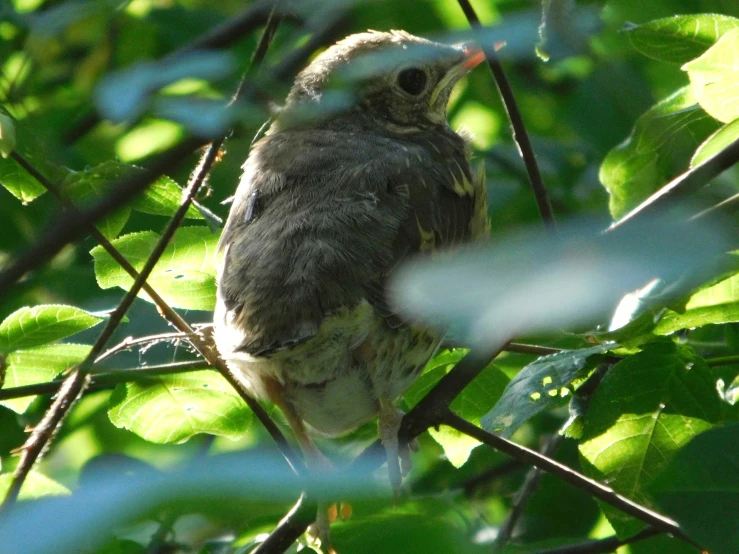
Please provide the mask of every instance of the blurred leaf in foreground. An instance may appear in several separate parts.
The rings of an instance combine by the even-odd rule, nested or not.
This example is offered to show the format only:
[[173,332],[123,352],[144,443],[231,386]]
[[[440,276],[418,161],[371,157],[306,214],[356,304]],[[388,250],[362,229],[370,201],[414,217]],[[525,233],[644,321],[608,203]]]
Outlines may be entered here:
[[403,267],[392,283],[391,296],[396,305],[406,314],[441,328],[452,326],[466,344],[488,348],[527,333],[548,332],[607,320],[609,314],[623,295],[658,277],[670,282],[698,268],[712,268],[721,254],[729,249],[729,237],[713,225],[688,223],[676,215],[642,222],[634,222],[602,235],[591,225],[575,222],[563,227],[557,237],[544,237],[539,229],[504,237],[499,244],[488,247],[477,246],[458,251],[445,259],[441,256],[432,261],[417,259]]

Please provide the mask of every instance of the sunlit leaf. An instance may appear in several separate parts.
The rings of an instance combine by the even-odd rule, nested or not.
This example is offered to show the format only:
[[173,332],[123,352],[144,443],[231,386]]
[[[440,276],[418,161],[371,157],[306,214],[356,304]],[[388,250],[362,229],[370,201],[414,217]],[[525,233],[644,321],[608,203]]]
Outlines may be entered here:
[[[6,377],[5,386],[8,388],[48,382],[65,370],[82,361],[90,351],[91,347],[86,345],[64,343],[44,346],[23,350],[14,351],[6,357]],[[18,413],[23,413],[37,396],[28,396],[20,398],[0,401],[1,404]]]
[[667,310],[662,315],[655,327],[654,333],[661,335],[670,334],[678,330],[695,328],[710,324],[732,323],[739,321],[739,275],[734,275],[716,284],[698,291],[688,300],[683,313]]
[[[509,381],[508,377],[496,367],[491,364],[482,371],[462,392],[451,404],[451,409],[466,420],[479,424],[480,419],[498,400]],[[441,353],[430,362],[424,372],[414,383],[404,397],[411,407],[418,403],[453,367],[466,354],[466,350],[457,349]],[[430,429],[429,433],[442,447],[449,461],[456,467],[460,467],[468,460],[471,450],[479,445],[479,442],[453,429],[443,426],[438,429]]]
[[739,513],[739,451],[736,447],[739,442],[739,423],[710,430],[697,437],[680,450],[654,482],[652,488],[657,504],[668,516],[673,517],[690,537],[714,554],[733,554],[739,542],[739,528],[733,515]]
[[78,333],[95,325],[102,319],[76,307],[60,305],[41,305],[33,307],[23,307],[9,316],[0,324],[0,353],[7,353],[23,349],[27,349],[53,342]]
[[[71,491],[63,485],[36,471],[32,470],[26,478],[21,488],[19,496],[19,500],[34,500],[40,498],[51,496],[66,496],[71,494]],[[0,498],[4,498],[10,487],[13,478],[12,474],[7,473],[0,476]]]
[[157,443],[182,443],[200,432],[235,439],[243,435],[251,421],[251,414],[241,398],[227,381],[216,372],[204,370],[190,373],[152,378],[145,381],[117,385],[111,400],[110,419],[116,426],[126,428],[149,441]]
[[[61,180],[66,174],[66,170],[57,165],[55,161],[57,156],[55,152],[49,152],[55,145],[53,138],[48,136],[50,131],[42,126],[43,124],[39,117],[26,117],[25,119],[15,122],[13,126],[13,148],[47,178],[54,182]],[[0,184],[15,197],[26,205],[45,193],[46,189],[30,174],[13,159],[0,156]],[[7,139],[11,139],[10,133]]]
[[566,398],[562,391],[570,386],[573,380],[581,374],[590,356],[602,354],[616,345],[610,344],[577,350],[565,351],[547,356],[543,356],[525,367],[511,380],[497,404],[481,419],[482,427],[486,430],[497,433],[506,438],[510,438],[519,427],[533,416],[547,409],[565,402]]
[[0,157],[7,158],[15,148],[16,142],[15,121],[1,109],[0,110]]
[[[215,279],[216,275],[215,260],[218,237],[206,227],[184,227],[177,231],[147,281],[172,307],[200,310],[212,310],[215,305],[216,284]],[[114,246],[122,253],[137,270],[141,270],[160,237],[154,232],[147,231],[121,236],[113,242]],[[128,290],[133,281],[129,275],[108,255],[102,247],[98,246],[91,251],[95,264],[95,271],[99,286],[105,289],[117,286]],[[145,292],[141,291],[139,297],[150,300]]]
[[690,167],[695,167],[708,160],[739,139],[739,118],[720,128],[706,139],[697,150],[691,160]]
[[630,39],[634,47],[643,54],[660,61],[679,64],[683,64],[701,55],[717,41],[723,34],[732,29],[739,27],[739,19],[725,15],[709,13],[701,14],[677,15],[652,21],[639,25],[630,26],[627,30]]
[[[670,342],[648,344],[642,352],[627,358],[612,367],[598,387],[590,402],[580,449],[585,473],[607,484],[618,492],[643,505],[653,505],[648,489],[655,477],[667,464],[679,449],[698,434],[709,429],[721,419],[721,402],[716,392],[715,382],[705,361],[687,347],[680,347]],[[604,506],[604,510],[614,528],[621,537],[629,536],[645,526],[616,510]]]
[[635,207],[675,176],[688,168],[688,161],[700,143],[718,128],[719,124],[708,115],[697,103],[697,98],[690,87],[684,87],[651,108],[638,119],[632,132],[626,141],[610,151],[602,163],[599,174],[600,180],[610,194],[610,212],[614,219],[618,219]]
[[693,91],[702,108],[712,116],[720,121],[727,123],[739,118],[739,96],[737,92],[739,85],[739,29],[732,29],[724,34],[716,43],[700,57],[684,65],[682,69],[688,72]]
[[[165,176],[161,176],[153,183],[138,197],[134,201],[130,206],[134,209],[149,214],[156,215],[171,216],[178,208],[182,199],[183,190],[175,181]],[[204,219],[195,206],[191,205],[187,211],[185,217],[189,219]]]

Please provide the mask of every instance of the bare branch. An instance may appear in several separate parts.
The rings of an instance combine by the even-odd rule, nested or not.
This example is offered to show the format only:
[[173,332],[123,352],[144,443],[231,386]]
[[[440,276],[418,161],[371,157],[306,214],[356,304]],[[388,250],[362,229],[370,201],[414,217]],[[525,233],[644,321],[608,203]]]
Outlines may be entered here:
[[524,463],[531,465],[549,473],[583,490],[592,496],[653,527],[658,531],[671,534],[696,547],[701,548],[685,534],[676,522],[660,514],[642,506],[627,498],[617,493],[612,489],[593,480],[568,467],[537,452],[517,444],[492,433],[487,432],[449,411],[443,419],[444,424],[508,455]]
[[88,383],[88,377],[78,369],[74,369],[64,381],[60,387],[59,394],[25,443],[22,448],[21,459],[14,473],[10,486],[0,509],[0,513],[9,510],[16,502],[22,486],[35,461],[45,452],[53,436],[72,407],[80,397]]
[[[534,467],[530,469],[526,476],[522,485],[517,494],[512,507],[497,536],[493,544],[493,552],[497,552],[501,551],[512,536],[513,532],[531,497],[537,489],[543,472],[539,469]],[[541,452],[543,456],[550,457],[563,442],[564,437],[557,432],[548,439]]]
[[[541,175],[533,148],[521,114],[511,87],[494,48],[485,48],[485,53],[499,92],[512,127],[513,138],[517,145],[525,165],[531,186],[544,224],[549,234],[555,234],[557,230],[556,222],[551,204]],[[457,0],[460,6],[472,27],[476,29],[481,28],[481,24],[469,0]]]
[[317,507],[316,503],[308,501],[304,493],[298,500],[294,506],[279,523],[277,527],[270,534],[251,554],[280,554],[286,551],[305,531],[310,524],[315,520]]
[[638,216],[640,220],[647,218],[672,206],[682,199],[706,185],[713,179],[739,162],[739,140],[737,140],[705,162],[685,172],[665,185],[618,221],[611,225],[607,231],[610,232],[622,228]]
[[604,554],[614,552],[620,547],[638,542],[661,534],[661,531],[654,528],[648,528],[627,539],[620,539],[616,536],[603,539],[595,540],[540,551],[536,554]]
[[[107,371],[103,372],[90,374],[91,380],[88,390],[97,390],[113,387],[120,383],[135,381],[139,379],[157,377],[165,375],[184,373],[209,369],[203,360],[194,360],[155,365],[146,367]],[[48,382],[14,387],[0,390],[0,401],[32,396],[57,393],[65,380],[55,380]]]
[[504,351],[516,353],[529,354],[537,356],[545,356],[554,354],[564,351],[560,348],[537,345],[509,342],[503,349]]

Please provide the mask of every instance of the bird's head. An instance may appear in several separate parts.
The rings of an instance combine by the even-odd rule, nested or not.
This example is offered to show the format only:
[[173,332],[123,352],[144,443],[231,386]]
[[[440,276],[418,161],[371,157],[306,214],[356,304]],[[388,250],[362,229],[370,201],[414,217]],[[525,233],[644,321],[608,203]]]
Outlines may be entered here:
[[382,32],[371,31],[347,37],[326,50],[297,76],[280,119],[292,116],[303,121],[312,117],[328,120],[361,114],[395,132],[410,132],[421,129],[429,124],[446,124],[447,103],[451,92],[458,79],[486,58],[480,47],[471,43],[450,45],[434,42],[399,31]]

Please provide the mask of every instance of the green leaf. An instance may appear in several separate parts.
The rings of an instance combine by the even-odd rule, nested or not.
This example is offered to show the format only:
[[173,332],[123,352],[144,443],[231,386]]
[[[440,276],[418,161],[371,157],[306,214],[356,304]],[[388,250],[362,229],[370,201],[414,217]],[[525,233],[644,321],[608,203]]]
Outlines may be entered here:
[[[79,172],[70,172],[62,183],[62,188],[77,206],[83,206],[88,205],[103,198],[109,194],[111,185],[120,179],[130,175],[137,169],[115,161],[109,161]],[[97,222],[96,227],[109,240],[115,238],[124,227],[131,213],[131,207],[124,206]]]
[[40,305],[33,307],[25,307],[18,310],[6,318],[0,325],[0,353],[7,353],[23,349],[27,349],[56,341],[83,331],[99,323],[102,319],[76,307],[61,305]]
[[[32,470],[26,478],[21,488],[19,496],[19,500],[23,501],[36,499],[49,496],[63,496],[70,495],[71,491],[63,485],[38,472]],[[13,475],[8,473],[0,476],[0,498],[4,498],[9,490],[12,481]]]
[[28,174],[15,160],[9,159],[0,159],[0,184],[14,196],[19,200],[25,204],[29,203],[45,193],[46,189]]
[[[647,491],[654,478],[689,440],[721,420],[722,408],[710,370],[704,360],[687,347],[680,347],[671,342],[647,344],[642,351],[614,365],[601,382],[591,400],[588,410],[580,449],[584,473],[606,483],[616,491],[647,507],[654,505]],[[603,506],[604,512],[620,537],[630,536],[643,528],[643,524],[607,506]]]
[[0,157],[4,158],[8,158],[10,154],[14,151],[16,143],[15,123],[12,117],[0,109]]
[[[509,381],[508,377],[492,364],[484,369],[463,391],[451,404],[451,409],[466,420],[478,424],[481,418],[498,400]],[[414,406],[437,384],[439,380],[451,370],[457,362],[463,358],[467,351],[462,348],[443,352],[430,361],[424,372],[414,383],[405,395],[405,399],[410,406]],[[442,447],[449,461],[456,467],[460,467],[467,461],[472,450],[481,443],[453,429],[444,426],[437,429],[430,429],[429,433]]]
[[654,328],[653,333],[659,335],[667,335],[683,329],[690,329],[707,325],[739,322],[739,274],[732,276],[704,289],[700,290],[690,297],[685,306],[685,310],[682,314],[671,310],[666,310]]
[[[147,281],[171,306],[178,308],[201,310],[213,310],[215,306],[216,290],[216,265],[215,261],[218,237],[206,227],[184,227],[177,231]],[[113,241],[113,245],[126,257],[136,270],[141,270],[160,237],[154,232],[146,231],[122,236]],[[102,247],[98,246],[91,251],[95,264],[95,275],[101,288],[106,289],[117,286],[127,290],[134,281],[109,255]],[[146,293],[142,291],[138,295],[147,301],[151,301]]]
[[[66,175],[67,170],[60,166],[60,147],[54,127],[55,117],[59,112],[49,113],[53,109],[27,116],[15,122],[15,150],[20,154],[49,180],[53,182],[60,182]],[[46,192],[44,187],[12,158],[5,159],[0,155],[0,184],[24,204],[31,202]]]
[[739,544],[739,526],[735,517],[739,512],[739,448],[739,423],[728,426],[707,431],[688,443],[672,460],[653,483],[652,490],[658,505],[664,513],[675,519],[689,536],[713,554],[734,554]]
[[710,117],[696,104],[697,99],[690,87],[684,87],[651,108],[639,117],[631,134],[625,142],[611,150],[602,163],[599,174],[600,180],[610,194],[609,210],[614,219],[619,219],[674,177],[688,167],[687,162],[700,143],[718,128],[718,123]]
[[644,24],[633,26],[627,29],[629,38],[636,49],[643,54],[654,59],[670,63],[683,64],[701,55],[717,41],[723,34],[732,29],[739,28],[739,19],[721,14],[694,14],[692,15],[680,15],[654,20]]
[[242,436],[251,422],[251,414],[241,398],[227,381],[216,372],[205,370],[189,373],[154,378],[118,385],[111,397],[109,415],[111,422],[118,427],[125,428],[147,440],[156,443],[182,443],[198,433],[204,433],[236,439]]
[[[83,360],[91,350],[91,346],[76,344],[55,344],[24,350],[15,351],[7,356],[6,387],[16,387],[33,384],[49,382],[62,372]],[[0,401],[1,404],[18,413],[24,413],[36,396],[30,396],[10,400]]]
[[729,123],[739,117],[739,69],[739,29],[732,29],[724,34],[716,43],[700,57],[682,66],[682,70],[687,71],[694,92],[702,108],[713,117],[724,123]]
[[610,343],[583,349],[566,351],[541,357],[525,367],[511,380],[497,404],[481,420],[482,427],[488,431],[497,433],[506,438],[510,438],[519,427],[536,414],[564,402],[565,397],[562,393],[582,371],[589,357],[603,353],[616,346]]
[[[179,206],[182,198],[182,189],[175,181],[167,176],[160,177],[143,192],[131,205],[132,208],[141,212],[155,215],[172,216]],[[187,210],[185,217],[189,219],[205,219],[193,204]]]
[[431,516],[424,514],[414,514],[390,513],[372,517],[356,518],[345,523],[338,522],[332,526],[331,533],[332,543],[338,552],[345,552],[355,554],[376,554],[382,552],[401,552],[405,554],[425,554],[431,552],[435,554],[461,554],[465,552],[475,551],[462,530],[452,524],[449,517]]
[[690,166],[692,168],[697,166],[714,156],[738,140],[739,140],[739,118],[720,128],[706,139],[699,147],[691,159]]

